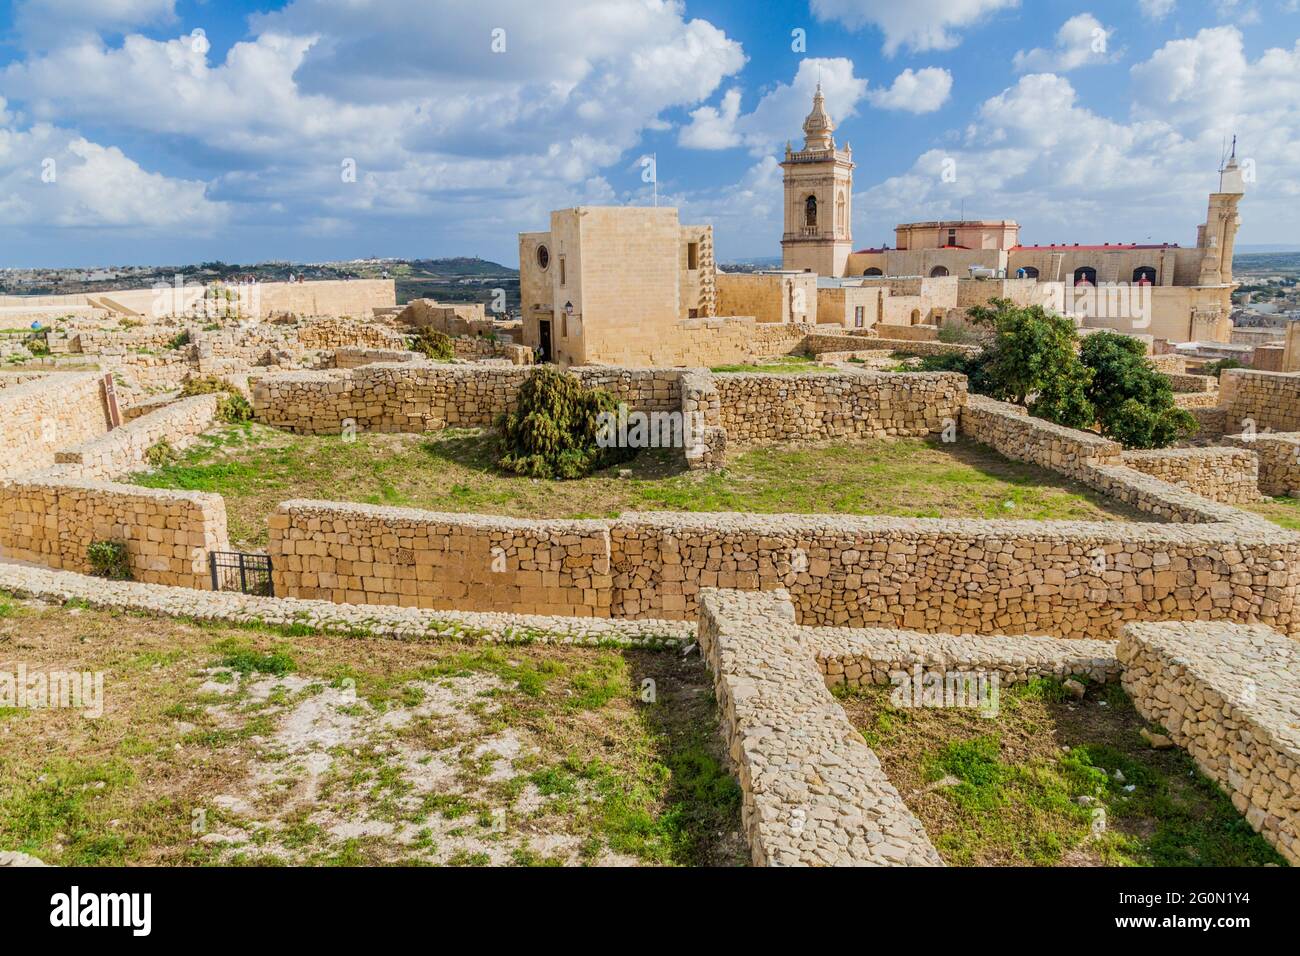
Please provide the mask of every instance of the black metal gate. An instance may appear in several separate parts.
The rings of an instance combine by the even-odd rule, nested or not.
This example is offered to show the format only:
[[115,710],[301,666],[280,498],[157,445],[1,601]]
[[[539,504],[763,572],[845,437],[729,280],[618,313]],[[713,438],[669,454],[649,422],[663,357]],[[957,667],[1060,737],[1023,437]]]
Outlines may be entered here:
[[211,552],[209,561],[213,591],[238,591],[246,594],[273,597],[272,567],[269,555],[256,553],[230,552]]

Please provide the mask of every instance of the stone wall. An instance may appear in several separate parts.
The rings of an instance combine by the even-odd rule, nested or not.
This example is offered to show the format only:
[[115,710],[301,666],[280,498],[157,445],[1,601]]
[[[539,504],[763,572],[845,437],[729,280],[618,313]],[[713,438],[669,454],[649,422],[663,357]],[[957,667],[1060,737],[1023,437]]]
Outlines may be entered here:
[[1213,501],[1232,504],[1253,502],[1259,499],[1260,460],[1256,454],[1242,448],[1207,447],[1203,448],[1174,448],[1146,451],[1124,451],[1122,461],[1125,466],[1194,492]]
[[1013,459],[1032,463],[1071,477],[1080,477],[1089,463],[1120,463],[1122,445],[1092,433],[1069,428],[1029,416],[1023,408],[979,395],[970,395],[961,412],[960,428],[963,433]]
[[[279,373],[262,377],[253,384],[253,402],[257,420],[298,433],[339,434],[344,420],[352,419],[359,430],[418,433],[450,427],[486,427],[515,404],[518,389],[531,373],[530,367],[452,365],[425,363],[376,363],[352,369]],[[679,411],[681,371],[672,369],[630,369],[594,366],[571,369],[586,385],[605,388],[634,411]]]
[[960,375],[944,373],[924,374],[861,373],[782,375],[729,373],[713,376],[720,407],[719,425],[726,430],[728,445],[768,445],[887,437],[924,437],[941,432],[947,423],[956,421],[966,397],[966,380]]
[[136,418],[104,435],[56,453],[55,461],[60,473],[82,479],[106,479],[143,466],[147,450],[162,439],[166,439],[174,450],[184,449],[214,422],[219,396],[212,393],[181,399],[149,414]]
[[1292,864],[1300,864],[1300,695],[1296,688],[1296,676],[1300,671],[1300,644],[1263,626],[1241,627],[1204,623],[1129,625],[1122,635],[1116,652],[1124,668],[1123,685],[1142,717],[1164,727],[1173,741],[1186,748],[1203,772],[1227,790],[1237,811]]
[[94,541],[124,541],[135,581],[203,589],[209,587],[208,552],[228,549],[225,505],[220,495],[144,488],[103,482],[36,477],[0,480],[0,551],[6,558],[88,573],[87,549]]
[[784,593],[748,595],[713,590],[702,595],[699,629],[701,653],[713,676],[724,745],[742,792],[742,826],[756,866],[884,865],[941,866],[942,861],[925,832],[828,689],[806,645],[799,641],[792,608]]
[[423,361],[423,357],[418,353],[409,350],[381,349],[358,347],[334,349],[332,356],[332,367],[340,369],[350,369],[377,363],[410,363]]
[[53,465],[56,451],[106,433],[109,427],[100,374],[92,372],[78,373],[52,373],[28,379],[0,390],[0,420],[5,424],[0,431],[0,477],[16,475]]
[[515,613],[609,617],[612,581],[609,574],[609,534],[607,524],[597,521],[536,521],[477,515],[447,515],[414,510],[291,500],[282,504],[270,521],[274,590],[277,595],[339,602],[487,611],[509,610]]
[[1300,497],[1300,433],[1273,433],[1227,436],[1222,440],[1228,445],[1256,454],[1259,469],[1258,488],[1264,495],[1275,496]]
[[1241,369],[1225,369],[1220,377],[1220,408],[1224,409],[1227,417],[1226,429],[1232,433],[1250,430],[1261,432],[1265,430],[1290,433],[1300,431],[1300,373],[1265,372]]

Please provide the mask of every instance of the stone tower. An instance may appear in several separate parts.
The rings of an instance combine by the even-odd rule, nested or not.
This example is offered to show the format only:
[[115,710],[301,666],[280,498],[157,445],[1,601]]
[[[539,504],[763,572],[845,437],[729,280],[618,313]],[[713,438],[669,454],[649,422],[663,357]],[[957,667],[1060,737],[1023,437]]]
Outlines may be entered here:
[[1210,196],[1206,223],[1198,230],[1198,245],[1203,254],[1198,285],[1207,286],[1233,283],[1233,258],[1236,235],[1240,225],[1238,207],[1245,191],[1244,177],[1236,159],[1236,142],[1234,137],[1232,153],[1226,165],[1221,169],[1219,190]]
[[824,97],[819,82],[814,97],[812,110],[804,122],[805,143],[802,150],[796,151],[787,143],[784,161],[784,232],[782,240],[783,268],[790,270],[811,271],[823,276],[840,277],[844,275],[852,246],[851,223],[853,161],[851,146],[837,150],[833,135],[835,126],[824,105]]

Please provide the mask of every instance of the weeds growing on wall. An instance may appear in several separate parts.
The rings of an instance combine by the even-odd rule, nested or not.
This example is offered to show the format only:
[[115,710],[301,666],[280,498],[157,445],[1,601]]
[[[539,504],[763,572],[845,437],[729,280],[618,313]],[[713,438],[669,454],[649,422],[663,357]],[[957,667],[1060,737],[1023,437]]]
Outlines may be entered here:
[[253,420],[253,409],[251,403],[230,383],[212,376],[193,378],[186,382],[181,389],[181,397],[188,397],[205,394],[220,393],[216,413],[218,419],[227,423],[236,424]]
[[177,461],[178,454],[167,438],[163,437],[147,448],[144,456],[147,463],[154,467],[161,467]]
[[601,447],[598,441],[599,417],[602,412],[614,413],[617,409],[613,397],[605,390],[585,387],[578,379],[551,366],[541,366],[528,377],[520,388],[517,406],[514,411],[500,417],[497,423],[501,431],[501,454],[497,462],[503,469],[529,477],[555,479],[576,479],[633,457],[636,450],[616,447]]
[[126,544],[120,541],[101,540],[92,542],[87,549],[87,559],[91,567],[91,573],[96,576],[112,580],[131,580],[133,576],[130,567]]
[[454,347],[451,337],[428,326],[420,329],[416,335],[411,338],[411,349],[435,361],[450,361],[454,355]]

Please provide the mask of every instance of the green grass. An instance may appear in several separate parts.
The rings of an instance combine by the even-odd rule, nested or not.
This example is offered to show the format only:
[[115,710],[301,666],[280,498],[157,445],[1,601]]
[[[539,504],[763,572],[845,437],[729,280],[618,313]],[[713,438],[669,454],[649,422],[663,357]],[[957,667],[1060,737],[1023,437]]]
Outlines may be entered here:
[[833,373],[837,370],[821,364],[812,359],[794,356],[789,356],[753,364],[736,364],[713,367],[710,371],[717,373],[800,374],[809,372],[826,373]]
[[1255,503],[1241,506],[1264,517],[1285,528],[1292,530],[1300,530],[1300,499],[1288,497],[1274,497]]
[[574,481],[536,481],[497,469],[494,436],[476,431],[443,432],[433,436],[362,434],[347,443],[337,436],[296,436],[258,425],[221,427],[183,454],[179,462],[126,479],[143,486],[214,492],[225,497],[232,542],[252,548],[267,543],[267,520],[281,501],[292,498],[349,501],[459,513],[483,513],[530,517],[614,517],[623,512],[654,510],[711,512],[882,514],[893,516],[1094,520],[1135,517],[1137,512],[1035,466],[1009,461],[989,448],[963,439],[951,444],[916,439],[884,440],[819,447],[764,449],[734,453],[725,471],[702,476],[685,470],[678,450],[648,450],[629,463],[627,479],[616,468]]
[[[958,865],[1258,866],[1284,861],[1249,825],[1218,786],[1202,775],[1182,749],[1153,750],[1139,734],[1145,724],[1117,684],[1091,688],[1085,701],[1075,702],[1055,680],[1037,680],[1001,690],[998,713],[992,719],[956,709],[908,709],[891,706],[888,688],[838,695],[947,863]],[[1095,811],[1105,813],[1105,830],[1092,834]]]

